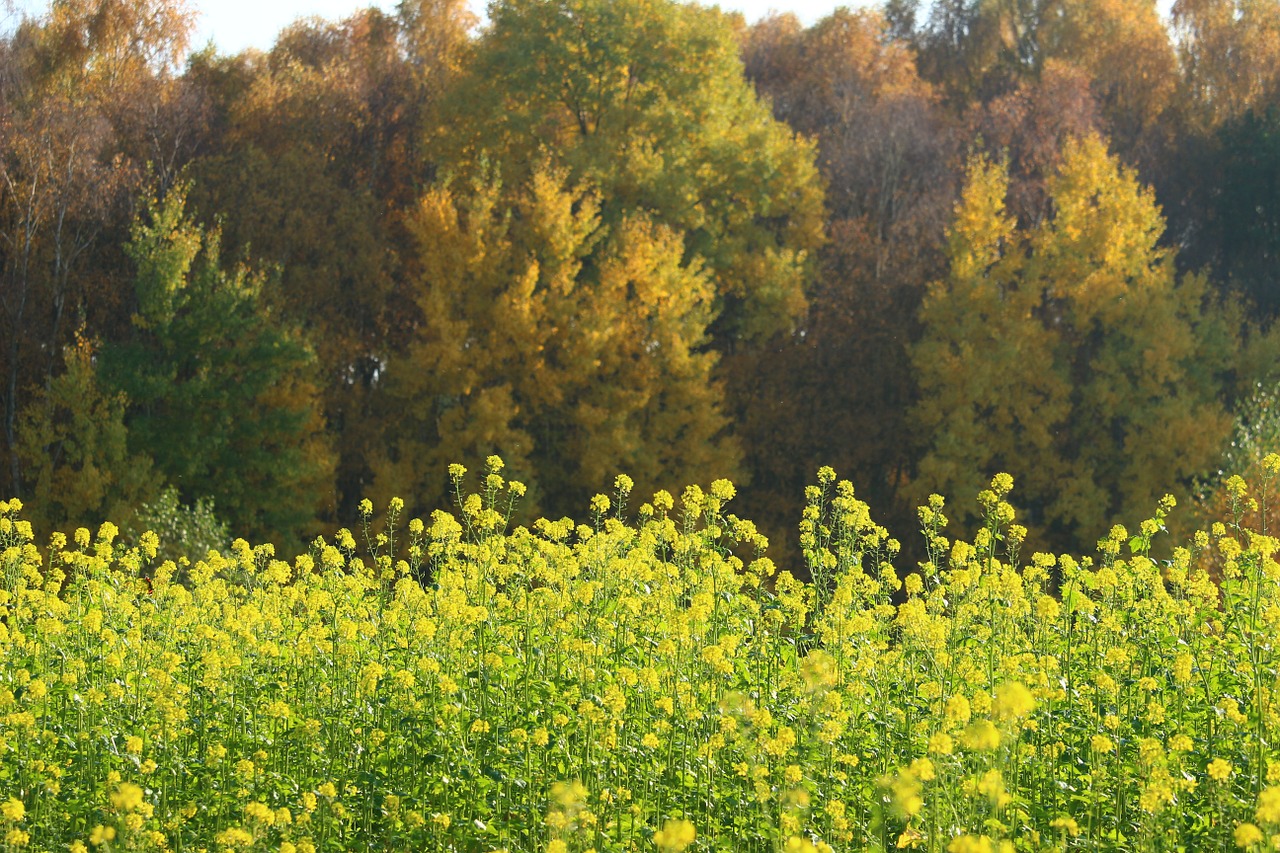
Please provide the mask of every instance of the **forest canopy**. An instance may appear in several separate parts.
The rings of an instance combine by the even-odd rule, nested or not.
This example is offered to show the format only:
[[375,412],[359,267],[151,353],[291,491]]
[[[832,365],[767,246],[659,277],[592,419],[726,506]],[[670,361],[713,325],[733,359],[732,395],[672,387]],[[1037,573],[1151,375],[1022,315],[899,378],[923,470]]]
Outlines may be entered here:
[[1178,0],[1169,19],[1144,0],[1064,0],[1058,3],[890,0],[881,8],[841,9],[807,27],[788,14],[759,21],[676,0],[495,0],[482,27],[462,0],[402,0],[392,12],[369,7],[341,21],[298,20],[266,51],[190,50],[192,15],[178,0],[56,0],[0,37],[0,492],[23,499],[44,534],[113,519],[141,522],[155,505],[296,550],[317,533],[353,521],[365,496],[421,516],[452,501],[447,466],[501,455],[528,492],[523,511],[552,517],[579,512],[621,472],[635,477],[637,495],[727,476],[785,563],[813,471],[831,464],[898,529],[938,490],[966,503],[996,471],[1012,471],[1035,547],[1080,550],[1105,534],[1104,522],[1147,518],[1162,493],[1221,503],[1220,481],[1255,464],[1240,436],[1263,434],[1277,381],[1280,226],[1280,0]]

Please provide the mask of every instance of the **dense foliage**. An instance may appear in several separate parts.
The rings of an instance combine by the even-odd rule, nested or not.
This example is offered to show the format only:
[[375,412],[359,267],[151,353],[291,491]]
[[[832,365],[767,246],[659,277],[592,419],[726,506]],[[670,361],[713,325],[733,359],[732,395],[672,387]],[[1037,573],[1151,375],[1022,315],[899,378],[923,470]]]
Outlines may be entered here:
[[1023,233],[1007,210],[1008,181],[1005,171],[982,158],[975,159],[948,235],[949,278],[931,285],[921,308],[923,333],[912,349],[922,392],[915,414],[932,438],[919,465],[918,500],[924,501],[929,482],[950,493],[976,493],[984,471],[1009,469],[1028,490],[1023,500],[1038,524],[1082,539],[1127,506],[1153,505],[1168,483],[1183,481],[1214,465],[1231,423],[1216,393],[1239,348],[1227,313],[1205,299],[1205,281],[1197,276],[1178,277],[1169,254],[1156,245],[1164,226],[1150,194],[1109,156],[1096,136],[1068,144],[1047,189],[1053,214]]
[[891,0],[882,9],[840,10],[806,28],[785,14],[756,22],[677,0],[498,0],[480,29],[462,0],[402,0],[392,12],[369,7],[338,23],[311,18],[286,28],[267,52],[188,51],[191,15],[177,0],[54,0],[0,36],[0,493],[21,497],[41,534],[130,516],[169,487],[184,506],[211,499],[222,522],[297,554],[314,533],[353,523],[361,497],[401,495],[418,515],[447,505],[446,462],[500,453],[529,488],[524,517],[570,513],[623,467],[645,491],[723,475],[742,482],[741,505],[773,539],[780,562],[801,566],[793,527],[808,470],[834,462],[899,526],[914,523],[914,505],[936,488],[965,493],[994,469],[1014,472],[1038,548],[1081,549],[1114,517],[1133,523],[1164,489],[1188,498],[1194,482],[1214,479],[1241,395],[1276,382],[1276,117],[1280,112],[1280,1],[1181,0],[1165,22],[1149,0],[1074,0],[1062,3]]
[[[800,537],[813,584],[776,569],[753,525],[725,511],[735,489],[726,481],[655,496],[632,513],[629,477],[592,500],[589,524],[547,520],[509,529],[524,485],[506,481],[496,456],[471,494],[461,465],[450,469],[459,512],[403,523],[403,501],[392,500],[384,524],[372,523],[373,505],[361,505],[363,545],[345,528],[289,563],[240,539],[225,551],[167,561],[153,532],[126,547],[110,523],[38,546],[18,500],[0,506],[0,842],[6,850],[549,850],[864,850],[999,851],[1259,848],[1280,829],[1280,718],[1274,688],[1280,608],[1278,541],[1232,521],[1195,534],[1167,560],[1151,559],[1174,499],[1169,497],[1133,533],[1114,526],[1091,558],[1021,553],[1025,534],[1008,502],[1013,478],[1000,474],[977,496],[983,523],[973,540],[947,540],[943,499],[933,495],[919,512],[928,558],[916,571],[894,566],[900,546],[829,468],[808,491]],[[1280,456],[1262,463],[1262,495],[1280,473]],[[1230,482],[1234,515],[1250,500],[1243,479]]]
[[[56,0],[0,35],[0,402],[0,706],[0,850],[686,850],[1140,850],[1280,847],[1279,544],[1272,536],[1279,492],[1280,0],[1178,0],[1166,22],[1150,0],[889,0],[882,9],[840,10],[806,29],[795,17],[742,18],[677,0],[494,0],[481,30],[461,0],[416,0],[288,27],[268,52],[187,51],[192,17],[180,0]],[[461,461],[486,466],[478,493],[467,493]],[[967,499],[950,527],[936,490]],[[561,517],[590,503],[588,524]]]

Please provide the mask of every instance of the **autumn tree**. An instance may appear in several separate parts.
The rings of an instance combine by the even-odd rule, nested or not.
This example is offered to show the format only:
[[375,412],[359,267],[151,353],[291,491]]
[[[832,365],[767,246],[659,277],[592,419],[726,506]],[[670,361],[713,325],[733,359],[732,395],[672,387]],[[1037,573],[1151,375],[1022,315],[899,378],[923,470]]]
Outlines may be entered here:
[[388,355],[403,345],[413,321],[413,299],[407,294],[400,259],[414,251],[400,220],[432,173],[422,159],[422,137],[436,122],[434,111],[466,53],[473,19],[462,0],[405,0],[394,15],[370,7],[340,22],[299,21],[281,33],[269,54],[226,57],[205,54],[194,58],[188,76],[197,78],[211,105],[214,132],[203,156],[193,166],[193,204],[206,221],[220,216],[227,251],[281,271],[263,299],[304,329],[315,345],[323,382],[326,420],[338,455],[338,486],[342,511],[349,515],[372,483],[366,450],[382,440],[373,413],[379,375]]
[[1147,170],[1162,153],[1165,112],[1172,106],[1178,85],[1178,69],[1176,53],[1155,0],[1077,0],[1059,5],[1060,13],[1047,16],[1041,26],[1038,39],[1042,65],[1050,59],[1073,64],[1089,75],[1093,95],[1115,149],[1129,163]]
[[125,522],[130,518],[137,504],[155,494],[151,462],[148,455],[130,450],[125,420],[126,398],[104,387],[94,363],[94,342],[81,338],[64,349],[62,370],[45,386],[37,390],[27,402],[19,416],[17,454],[26,473],[27,512],[42,534],[81,526],[94,527],[106,520]]
[[1052,216],[1052,205],[1048,185],[1060,166],[1065,144],[1071,139],[1102,132],[1106,123],[1092,91],[1090,76],[1076,65],[1050,59],[1039,77],[1022,83],[1013,91],[992,100],[973,111],[969,118],[969,138],[993,161],[1003,161],[1008,182],[1005,202],[1007,210],[1022,228],[1035,228]]
[[466,0],[400,0],[396,7],[403,53],[414,71],[415,80],[426,102],[432,105],[444,96],[453,80],[461,72],[472,45],[470,34],[478,22]]
[[54,98],[27,113],[0,118],[0,131],[6,136],[0,154],[0,243],[4,248],[0,306],[4,311],[5,439],[9,452],[8,483],[18,495],[25,491],[20,459],[14,451],[17,445],[17,414],[23,407],[23,393],[48,379],[57,367],[50,350],[57,352],[65,335],[74,271],[103,225],[104,207],[111,205],[119,175],[105,162],[110,130],[105,122],[81,115],[74,104]]
[[162,199],[152,199],[134,227],[128,253],[136,264],[134,333],[126,339],[105,343],[100,354],[102,382],[111,394],[122,393],[129,404],[125,419],[131,451],[151,457],[160,476],[178,488],[185,502],[212,497],[220,514],[241,534],[288,545],[298,543],[330,498],[332,468],[313,376],[313,355],[299,332],[268,312],[260,297],[265,279],[241,267],[228,272],[221,265],[219,233],[196,226],[186,215],[186,185],[178,184]]
[[143,90],[155,82],[171,78],[184,51],[191,18],[181,3],[162,0],[59,0],[37,17],[25,17],[0,44],[0,253],[0,348],[6,465],[0,487],[19,496],[27,491],[19,447],[18,416],[32,396],[47,388],[61,369],[61,354],[82,321],[89,323],[89,338],[97,336],[104,317],[111,318],[117,292],[115,274],[122,262],[116,241],[129,217],[127,201],[144,171],[127,139],[131,110]]
[[1172,6],[1172,26],[1182,71],[1182,82],[1192,125],[1207,129],[1240,117],[1250,110],[1264,111],[1280,93],[1280,5],[1270,0],[1178,0]]
[[420,512],[447,502],[447,465],[460,460],[475,465],[493,452],[504,456],[511,475],[530,486],[528,509],[582,507],[593,493],[607,489],[618,471],[633,475],[641,492],[735,474],[738,458],[734,443],[726,437],[721,387],[712,374],[716,356],[705,349],[715,291],[710,272],[700,261],[685,261],[681,235],[637,212],[611,225],[603,220],[601,196],[580,184],[570,184],[564,170],[541,168],[517,189],[507,190],[495,179],[435,188],[426,193],[408,223],[417,241],[418,299],[423,323],[409,349],[387,365],[384,445],[377,462],[377,494],[383,501],[398,493]]
[[1051,61],[1071,63],[1088,75],[1092,91],[1115,147],[1130,161],[1149,166],[1164,143],[1162,118],[1172,102],[1178,85],[1177,58],[1155,0],[935,0],[922,17],[917,0],[893,0],[886,8],[897,28],[919,52],[922,76],[945,93],[948,101],[958,113],[1004,96],[1039,78]]
[[806,30],[791,16],[768,17],[750,29],[742,46],[746,73],[780,119],[817,142],[819,167],[827,185],[827,244],[823,249],[807,315],[795,331],[776,337],[767,347],[731,355],[725,373],[732,384],[737,431],[743,440],[752,483],[740,496],[744,513],[757,521],[775,542],[785,544],[803,507],[804,488],[820,465],[835,465],[888,520],[914,526],[914,507],[901,507],[897,487],[913,460],[905,419],[916,388],[905,346],[917,335],[916,313],[925,283],[942,272],[943,231],[957,190],[956,133],[932,89],[919,78],[911,49],[889,37],[885,21],[877,12],[840,10]]
[[949,236],[949,275],[930,287],[921,315],[926,335],[911,349],[923,395],[913,415],[930,445],[913,486],[918,500],[937,490],[963,505],[995,470],[1012,472],[1032,523],[1053,547],[1077,546],[1101,534],[1109,520],[1144,518],[1164,491],[1181,491],[1214,460],[1231,422],[1220,399],[1237,343],[1234,322],[1208,299],[1203,277],[1177,277],[1171,252],[1157,246],[1164,225],[1150,191],[1111,156],[1098,136],[1068,143],[1049,189],[1055,215],[1032,230],[1020,231],[1004,205],[1008,182],[1004,167],[983,158],[975,160]]
[[1235,2],[1231,0],[1184,0],[1174,4],[1172,22],[1181,68],[1176,134],[1159,187],[1188,268],[1209,270],[1216,284],[1245,298],[1261,319],[1271,321],[1280,311],[1272,260],[1276,250],[1277,213],[1275,209],[1277,100],[1280,95],[1280,6],[1273,2]]
[[1046,15],[1055,13],[1064,7],[1055,0],[934,0],[922,10],[920,0],[890,0],[885,7],[890,24],[899,37],[907,39],[918,53],[921,75],[941,91],[949,104],[959,112],[972,103],[980,103],[1008,92],[1036,70],[1039,60],[1039,29]]
[[804,288],[821,238],[821,193],[810,146],[772,116],[743,77],[737,41],[728,19],[717,10],[664,0],[503,0],[490,6],[490,22],[475,47],[473,57],[448,98],[437,146],[441,168],[468,175],[492,166],[507,185],[519,185],[544,158],[568,172],[570,183],[588,182],[600,196],[602,222],[612,227],[638,213],[681,235],[686,262],[701,258],[716,287],[713,340],[720,351],[792,326],[805,306]]

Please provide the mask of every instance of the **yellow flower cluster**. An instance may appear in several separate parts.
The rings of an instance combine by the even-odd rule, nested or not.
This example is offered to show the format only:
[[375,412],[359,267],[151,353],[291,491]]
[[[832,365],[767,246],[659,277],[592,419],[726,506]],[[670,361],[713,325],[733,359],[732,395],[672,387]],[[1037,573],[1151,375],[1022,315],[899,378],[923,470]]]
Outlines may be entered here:
[[[1280,670],[1280,593],[1275,540],[1223,523],[1156,558],[1166,501],[1134,541],[1117,525],[1092,557],[1036,554],[1023,563],[1010,480],[1002,475],[979,497],[988,521],[971,542],[947,537],[944,500],[935,496],[920,513],[930,558],[908,574],[893,565],[900,546],[829,468],[820,472],[800,526],[806,564],[779,571],[753,525],[725,512],[735,492],[728,482],[656,495],[630,520],[621,513],[633,484],[624,478],[590,504],[591,524],[546,520],[509,531],[509,506],[524,490],[491,458],[478,495],[464,493],[465,469],[453,468],[461,511],[398,525],[400,503],[377,530],[372,504],[360,507],[362,531],[343,530],[289,562],[239,539],[228,553],[156,564],[157,538],[122,544],[113,524],[37,546],[15,500],[0,505],[0,843],[5,849],[275,851],[302,853],[334,849],[527,851],[848,850],[1007,851],[1268,848],[1280,837],[1280,734],[1272,674]],[[1231,565],[1219,584],[1205,568]]]

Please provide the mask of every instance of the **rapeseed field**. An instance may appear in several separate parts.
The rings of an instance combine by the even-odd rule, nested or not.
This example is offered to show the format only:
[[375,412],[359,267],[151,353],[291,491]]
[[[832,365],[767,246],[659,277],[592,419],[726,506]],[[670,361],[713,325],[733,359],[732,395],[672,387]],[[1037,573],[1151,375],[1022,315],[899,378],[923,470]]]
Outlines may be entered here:
[[[800,531],[810,582],[774,567],[754,526],[726,511],[735,491],[726,480],[633,506],[627,477],[592,502],[587,524],[555,519],[509,529],[523,486],[504,480],[501,460],[491,457],[477,490],[468,494],[464,469],[451,468],[459,512],[405,522],[399,500],[378,515],[366,501],[363,530],[340,532],[289,563],[242,540],[194,561],[158,561],[154,534],[125,548],[114,524],[37,544],[18,500],[0,504],[0,848],[4,851],[669,851],[827,851],[1256,850],[1280,848],[1279,543],[1236,522],[1252,500],[1244,481],[1231,481],[1237,514],[1179,544],[1164,531],[1171,498],[1134,532],[1115,526],[1092,558],[1024,553],[1006,474],[977,496],[987,522],[970,541],[948,541],[941,497],[919,510],[930,559],[917,566],[895,566],[899,545],[829,468],[810,489]],[[1269,456],[1266,477],[1280,473],[1280,457]]]

